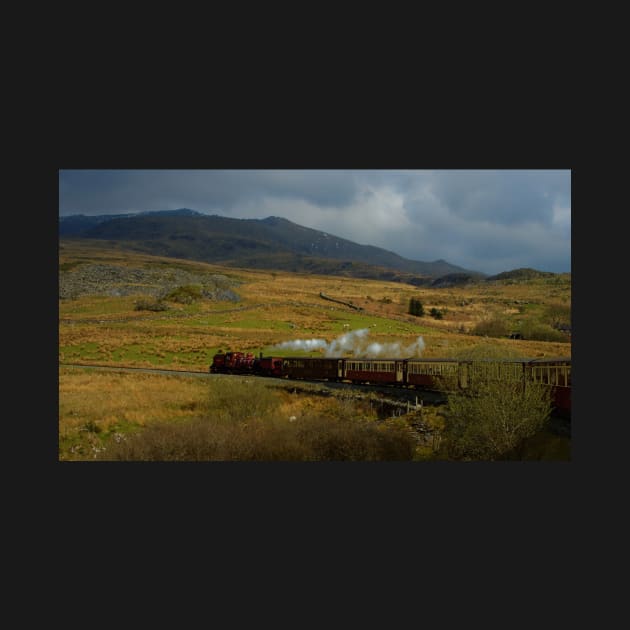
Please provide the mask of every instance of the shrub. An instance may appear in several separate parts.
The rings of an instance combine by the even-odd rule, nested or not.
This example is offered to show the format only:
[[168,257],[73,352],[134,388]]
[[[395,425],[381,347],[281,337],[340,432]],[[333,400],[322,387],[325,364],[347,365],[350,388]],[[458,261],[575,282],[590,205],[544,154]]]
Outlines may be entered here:
[[134,309],[138,311],[142,310],[155,311],[155,312],[168,310],[169,307],[161,301],[141,300],[136,303]]
[[184,304],[190,304],[202,298],[202,289],[201,285],[194,285],[184,285],[180,286],[166,294],[164,298],[166,300]]
[[441,449],[449,458],[459,460],[494,460],[504,458],[520,446],[524,440],[539,432],[548,421],[551,413],[550,389],[544,385],[528,383],[526,387],[519,381],[488,381],[477,385],[472,389],[449,397],[444,416],[445,424]]
[[260,383],[222,380],[211,386],[211,395],[202,416],[188,421],[155,423],[121,441],[109,443],[105,452],[97,454],[98,459],[137,461],[411,461],[415,452],[416,440],[409,426],[401,419],[392,419],[382,422],[360,416],[352,400],[331,401],[329,413],[306,412],[298,418],[282,416],[279,395]]
[[495,317],[493,318],[487,319],[477,323],[474,327],[472,331],[473,334],[481,336],[496,337],[503,337],[509,334],[509,328],[507,322],[502,317]]
[[411,298],[409,302],[409,306],[408,313],[412,315],[420,317],[424,316],[424,308],[420,300],[415,298]]
[[571,322],[571,305],[558,302],[547,304],[545,311],[546,322],[553,328],[557,328],[561,326],[570,326]]
[[245,421],[250,418],[268,415],[275,411],[280,404],[280,400],[275,392],[255,379],[235,380],[229,378],[219,378],[211,387],[208,402],[208,412],[218,421],[223,419],[229,422],[236,422]]
[[525,322],[521,327],[520,331],[524,339],[539,341],[564,342],[568,341],[567,335],[561,331],[557,330],[546,324],[530,322]]
[[318,415],[306,415],[293,422],[274,416],[257,417],[245,422],[217,422],[211,417],[178,423],[161,423],[152,425],[120,442],[112,442],[99,458],[109,460],[146,461],[410,461],[414,455],[416,443],[410,428],[400,419],[393,419],[380,423],[375,421],[341,417],[334,418]]

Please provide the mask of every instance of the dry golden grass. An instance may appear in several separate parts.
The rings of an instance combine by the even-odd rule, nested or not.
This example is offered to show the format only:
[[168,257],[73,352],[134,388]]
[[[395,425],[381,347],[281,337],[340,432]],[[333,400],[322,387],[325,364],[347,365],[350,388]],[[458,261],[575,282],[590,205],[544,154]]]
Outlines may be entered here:
[[62,367],[59,374],[60,414],[64,419],[65,426],[70,427],[79,426],[84,420],[91,420],[103,430],[111,428],[113,418],[117,422],[123,423],[129,421],[142,426],[151,420],[157,420],[163,417],[185,417],[190,415],[190,406],[204,390],[203,386],[195,379],[149,374],[134,374],[101,372]]
[[368,402],[353,400],[342,392],[336,397],[320,397],[308,393],[308,386],[299,394],[289,392],[261,379],[238,377],[187,378],[135,373],[116,373],[76,368],[60,368],[59,459],[63,461],[92,461],[96,459],[289,459],[293,460],[334,458],[351,459],[412,458],[415,443],[404,427],[387,423],[375,423],[377,416]]

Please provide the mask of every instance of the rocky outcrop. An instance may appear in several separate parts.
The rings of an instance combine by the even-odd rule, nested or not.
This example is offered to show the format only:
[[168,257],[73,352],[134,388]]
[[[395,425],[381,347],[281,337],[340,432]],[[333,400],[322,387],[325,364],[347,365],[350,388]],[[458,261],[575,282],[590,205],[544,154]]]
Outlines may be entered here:
[[194,273],[174,267],[154,268],[135,268],[116,265],[100,264],[81,264],[59,272],[59,299],[75,299],[83,295],[125,296],[132,295],[145,295],[160,299],[179,287],[189,285],[198,285],[203,298],[219,301],[240,301],[240,296],[232,289],[239,283],[223,275],[207,273]]

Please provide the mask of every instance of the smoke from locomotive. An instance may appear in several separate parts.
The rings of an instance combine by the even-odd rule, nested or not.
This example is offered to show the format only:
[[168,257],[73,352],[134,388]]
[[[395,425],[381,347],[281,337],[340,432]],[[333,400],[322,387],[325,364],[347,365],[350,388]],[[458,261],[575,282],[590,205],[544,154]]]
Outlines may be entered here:
[[329,343],[322,339],[301,339],[282,342],[273,347],[278,349],[301,350],[309,351],[323,349],[325,357],[333,357],[350,351],[355,358],[377,358],[381,357],[402,358],[421,357],[425,346],[424,339],[420,336],[411,344],[405,346],[398,342],[379,343],[375,342],[369,342],[369,328],[364,328],[344,333]]

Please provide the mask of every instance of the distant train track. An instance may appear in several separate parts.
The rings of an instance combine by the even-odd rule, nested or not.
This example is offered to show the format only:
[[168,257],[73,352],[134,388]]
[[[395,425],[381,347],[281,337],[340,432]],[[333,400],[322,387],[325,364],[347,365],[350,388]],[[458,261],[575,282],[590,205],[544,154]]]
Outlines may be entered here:
[[97,364],[67,363],[63,363],[59,362],[59,367],[82,368],[90,368],[114,371],[139,372],[169,375],[192,376],[215,376],[206,371],[179,370],[171,369],[148,368],[132,366],[116,366]]

